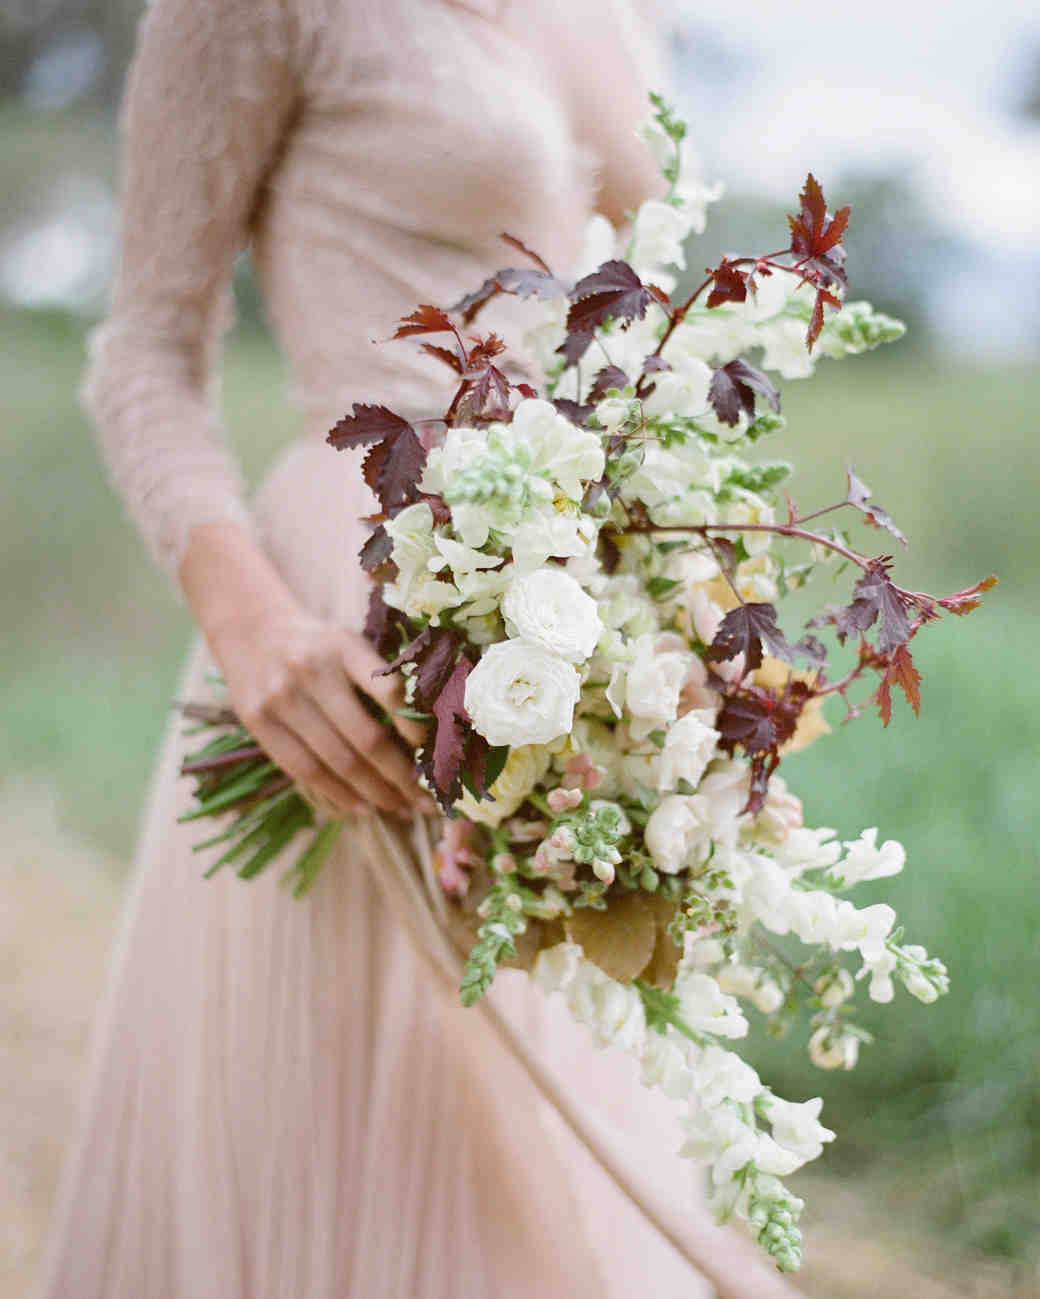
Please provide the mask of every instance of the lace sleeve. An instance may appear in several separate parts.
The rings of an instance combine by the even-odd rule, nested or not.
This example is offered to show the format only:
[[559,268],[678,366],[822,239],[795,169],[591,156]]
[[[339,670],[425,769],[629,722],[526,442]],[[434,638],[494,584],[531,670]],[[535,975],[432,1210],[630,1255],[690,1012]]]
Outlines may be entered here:
[[298,87],[292,64],[290,19],[279,0],[156,0],[143,20],[122,113],[123,175],[121,255],[108,318],[92,335],[82,397],[97,427],[100,446],[114,484],[162,568],[175,575],[193,525],[228,518],[249,524],[239,470],[224,441],[213,378],[220,337],[230,317],[228,287],[233,257],[244,240],[250,216],[284,136]]

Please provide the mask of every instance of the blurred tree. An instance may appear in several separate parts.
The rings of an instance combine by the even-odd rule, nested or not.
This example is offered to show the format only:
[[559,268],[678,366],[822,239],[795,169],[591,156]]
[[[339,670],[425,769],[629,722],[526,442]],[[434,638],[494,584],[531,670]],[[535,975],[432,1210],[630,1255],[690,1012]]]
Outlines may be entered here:
[[71,102],[87,102],[112,106],[117,100],[144,0],[0,0],[0,102],[27,98],[40,108],[64,107]]

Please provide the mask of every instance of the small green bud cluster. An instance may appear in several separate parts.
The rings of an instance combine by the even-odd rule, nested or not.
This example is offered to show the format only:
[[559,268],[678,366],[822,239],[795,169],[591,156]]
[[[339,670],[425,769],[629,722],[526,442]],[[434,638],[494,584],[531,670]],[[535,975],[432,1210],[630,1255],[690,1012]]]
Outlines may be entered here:
[[774,1177],[760,1173],[752,1165],[747,1179],[752,1186],[749,1201],[748,1220],[758,1242],[774,1260],[779,1270],[783,1272],[798,1271],[802,1261],[802,1235],[797,1223],[805,1202],[792,1194]]
[[490,986],[499,962],[504,956],[514,956],[516,952],[514,938],[526,930],[527,924],[524,914],[524,895],[530,891],[524,889],[516,875],[510,874],[499,878],[481,904],[478,912],[485,920],[478,930],[477,941],[471,951],[464,967],[459,996],[464,1006],[470,1006],[480,999]]
[[895,341],[903,337],[907,328],[902,322],[883,313],[875,311],[868,302],[859,301],[845,304],[841,311],[825,325],[825,336],[821,341],[828,351],[840,355],[861,353],[885,343]]
[[520,511],[527,503],[530,495],[531,475],[529,467],[507,452],[492,450],[478,461],[460,470],[444,491],[444,498],[449,505],[464,503],[496,506]]

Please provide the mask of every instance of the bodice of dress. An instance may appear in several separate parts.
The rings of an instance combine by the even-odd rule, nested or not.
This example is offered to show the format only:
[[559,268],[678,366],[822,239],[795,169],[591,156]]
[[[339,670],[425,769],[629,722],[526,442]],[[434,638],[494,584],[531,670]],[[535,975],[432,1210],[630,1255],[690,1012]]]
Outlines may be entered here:
[[[145,18],[125,100],[122,255],[108,319],[94,335],[85,391],[112,476],[163,567],[175,572],[193,525],[222,517],[248,522],[237,467],[227,450],[213,400],[215,347],[227,315],[227,286],[234,254],[250,237],[267,315],[288,360],[293,387],[311,433],[322,432],[355,401],[393,401],[403,413],[432,413],[446,404],[450,374],[411,345],[385,343],[398,316],[424,301],[447,307],[497,267],[517,259],[497,238],[508,229],[565,275],[574,263],[586,218],[604,195],[616,210],[632,209],[654,183],[648,156],[634,133],[646,113],[646,90],[661,81],[647,22],[625,0],[313,0],[156,0]],[[523,304],[497,302],[484,323],[518,342]]]

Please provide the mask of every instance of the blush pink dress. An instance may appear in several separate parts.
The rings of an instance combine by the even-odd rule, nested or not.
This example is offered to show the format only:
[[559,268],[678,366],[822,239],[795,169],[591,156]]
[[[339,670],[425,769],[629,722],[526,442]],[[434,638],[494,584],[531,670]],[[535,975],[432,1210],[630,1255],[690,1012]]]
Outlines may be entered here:
[[[375,346],[417,302],[449,304],[513,257],[496,236],[509,229],[566,273],[600,188],[632,208],[653,180],[633,126],[643,118],[653,52],[629,0],[155,0],[144,22],[126,99],[122,258],[109,319],[94,335],[86,392],[113,479],[163,568],[174,574],[192,526],[234,518],[254,529],[292,588],[310,608],[357,630],[367,590],[355,558],[370,504],[356,457],[334,453],[322,437],[354,400],[385,402],[407,416],[444,410],[446,375],[408,344]],[[94,1050],[79,1137],[71,1152],[39,1287],[40,1299],[573,1299],[700,1299],[710,1289],[643,1219],[556,1119],[481,1017],[434,977],[373,882],[380,866],[349,827],[309,898],[294,903],[279,885],[277,864],[248,886],[229,874],[204,882],[194,827],[175,824],[191,789],[177,774],[183,741],[174,723],[163,747]],[[514,972],[495,986],[496,1005],[575,1096],[598,1111],[688,1213],[730,1295],[769,1295],[773,1279],[741,1243],[706,1226],[670,1107],[642,1089],[628,1060],[594,1052],[587,1035]],[[214,411],[214,363],[234,253],[250,239],[268,316],[287,359],[307,432],[282,452],[248,511]],[[180,698],[205,694],[206,652],[199,644],[186,668]],[[488,322],[516,334],[508,308]]]

